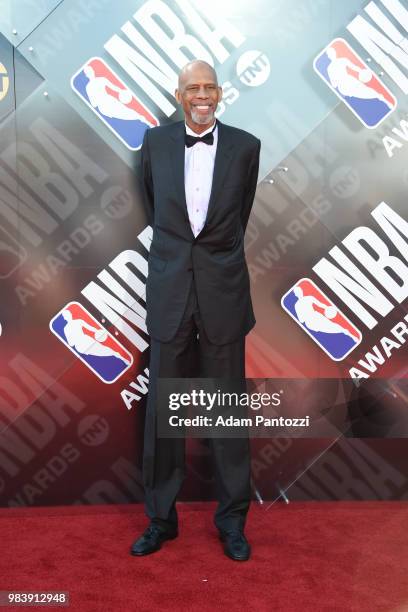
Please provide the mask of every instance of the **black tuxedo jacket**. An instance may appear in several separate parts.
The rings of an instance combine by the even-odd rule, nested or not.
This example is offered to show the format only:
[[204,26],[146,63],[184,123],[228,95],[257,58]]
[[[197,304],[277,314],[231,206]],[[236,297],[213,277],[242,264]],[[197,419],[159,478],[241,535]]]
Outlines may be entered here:
[[195,238],[190,226],[186,203],[184,179],[185,125],[184,121],[149,129],[145,133],[142,151],[142,182],[148,219],[153,228],[153,237],[148,260],[148,277],[146,287],[147,328],[151,337],[162,342],[169,342],[175,335],[184,313],[192,280],[195,284],[201,319],[208,339],[218,345],[229,343],[248,333],[255,323],[250,294],[250,284],[244,252],[244,235],[256,191],[259,163],[260,141],[245,131],[218,122],[218,141],[215,160],[212,188],[205,225],[199,235]]

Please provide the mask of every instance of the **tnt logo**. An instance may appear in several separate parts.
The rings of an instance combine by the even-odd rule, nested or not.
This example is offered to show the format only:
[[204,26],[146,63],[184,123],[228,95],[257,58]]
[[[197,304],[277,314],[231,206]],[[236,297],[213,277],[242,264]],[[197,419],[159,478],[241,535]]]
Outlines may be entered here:
[[324,351],[332,359],[338,361],[343,359],[359,345],[362,339],[362,334],[319,288],[315,284],[312,280],[303,277],[282,297],[281,304],[284,309]]
[[389,90],[374,74],[367,65],[355,52],[344,39],[336,38],[314,60],[314,69],[332,90],[348,107],[361,122],[368,128],[375,128],[391,113],[395,110],[398,102]]
[[269,78],[270,72],[270,64],[266,55],[262,52],[255,50],[250,50],[242,54],[237,62],[236,71],[237,75],[243,84],[252,87],[256,87],[261,85]]
[[123,143],[131,150],[137,150],[141,148],[145,131],[149,128],[159,125],[158,120],[101,58],[92,58],[71,78],[71,87],[81,98]]
[[70,302],[50,321],[50,329],[63,343],[105,383],[113,383],[133,364],[133,357],[82,305],[76,302]]

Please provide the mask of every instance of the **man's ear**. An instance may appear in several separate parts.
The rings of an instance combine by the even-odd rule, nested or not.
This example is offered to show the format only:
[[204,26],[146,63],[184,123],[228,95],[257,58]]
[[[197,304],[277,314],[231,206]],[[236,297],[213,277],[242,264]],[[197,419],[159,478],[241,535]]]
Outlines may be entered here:
[[181,98],[180,93],[178,89],[176,89],[174,94],[177,102],[179,103],[177,104],[181,104]]
[[221,86],[219,86],[218,89],[219,98],[218,101],[219,103],[222,99],[223,95],[223,91]]

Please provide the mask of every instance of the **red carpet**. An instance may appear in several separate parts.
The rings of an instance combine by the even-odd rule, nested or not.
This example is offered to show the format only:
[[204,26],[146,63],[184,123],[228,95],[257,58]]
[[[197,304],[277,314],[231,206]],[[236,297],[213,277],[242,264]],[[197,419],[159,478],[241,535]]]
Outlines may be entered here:
[[179,504],[181,534],[177,540],[165,543],[162,550],[148,557],[134,558],[128,554],[129,545],[147,524],[140,506],[83,506],[56,508],[0,509],[1,546],[0,590],[64,590],[70,592],[70,610],[77,611],[214,611],[305,611],[406,612],[408,608],[408,504],[401,502],[294,502],[287,506],[280,503],[267,510],[252,504],[246,532],[254,550],[251,560],[243,564],[225,558],[211,521],[214,504]]

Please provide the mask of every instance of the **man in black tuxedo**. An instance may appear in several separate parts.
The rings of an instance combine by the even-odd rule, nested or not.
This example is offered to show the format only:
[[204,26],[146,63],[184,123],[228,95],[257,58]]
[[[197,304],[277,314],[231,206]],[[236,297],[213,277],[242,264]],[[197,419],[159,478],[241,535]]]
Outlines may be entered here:
[[[184,439],[157,438],[157,378],[245,378],[245,336],[255,324],[250,294],[250,284],[244,252],[244,235],[256,191],[259,163],[260,141],[246,131],[225,125],[215,118],[214,114],[222,95],[214,69],[204,61],[189,62],[181,71],[175,97],[184,110],[185,121],[146,130],[142,151],[142,179],[145,203],[153,234],[148,266],[149,270],[146,288],[147,328],[151,337],[150,377],[145,429],[143,471],[146,500],[146,513],[152,522],[130,550],[133,555],[143,555],[159,550],[163,541],[175,538],[178,533],[176,498],[184,477]],[[249,441],[246,437],[229,439],[210,438],[219,504],[214,519],[227,555],[236,560],[248,560],[250,548],[243,532],[250,501],[250,460]],[[192,367],[198,363],[198,371]]]

